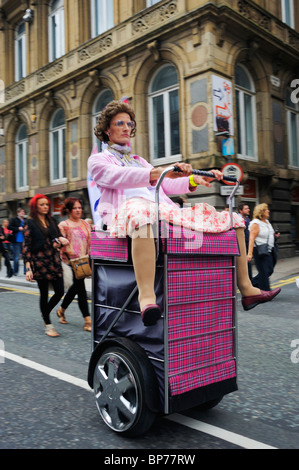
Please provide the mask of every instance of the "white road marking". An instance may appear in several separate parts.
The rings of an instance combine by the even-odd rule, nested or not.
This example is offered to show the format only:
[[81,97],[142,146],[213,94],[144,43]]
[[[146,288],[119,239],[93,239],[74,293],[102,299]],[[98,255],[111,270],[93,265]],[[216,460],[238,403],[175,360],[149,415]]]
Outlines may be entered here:
[[[262,443],[232,432],[202,422],[185,416],[180,414],[173,414],[166,417],[167,419],[195,430],[205,433],[247,449],[276,449],[276,448]],[[91,392],[92,390],[86,381],[37,363],[35,362],[0,349],[0,357],[6,358],[13,361],[30,368],[71,384],[78,386],[86,390]]]
[[70,375],[42,365],[32,361],[19,356],[15,355],[3,350],[0,350],[0,356],[11,360],[25,366],[46,374],[48,375],[77,386],[89,391],[93,391],[85,380],[80,379]]
[[226,441],[237,445],[243,448],[248,449],[276,449],[276,448],[240,435],[217,427],[194,419],[183,415],[178,414],[174,414],[167,417],[168,420],[178,423],[193,429],[213,436]]

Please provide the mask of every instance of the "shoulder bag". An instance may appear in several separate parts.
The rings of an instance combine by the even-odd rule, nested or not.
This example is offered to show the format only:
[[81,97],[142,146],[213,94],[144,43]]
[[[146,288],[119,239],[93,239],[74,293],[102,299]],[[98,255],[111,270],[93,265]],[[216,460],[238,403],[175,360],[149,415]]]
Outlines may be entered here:
[[270,256],[271,252],[270,250],[269,252],[269,248],[268,241],[269,243],[270,228],[269,231],[268,236],[267,243],[257,245],[256,243],[255,245],[257,252],[258,256]]
[[92,275],[92,272],[90,264],[89,255],[85,255],[81,257],[72,259],[71,260],[69,256],[65,251],[65,254],[69,260],[70,266],[71,266],[74,273],[75,278],[78,280],[83,279]]

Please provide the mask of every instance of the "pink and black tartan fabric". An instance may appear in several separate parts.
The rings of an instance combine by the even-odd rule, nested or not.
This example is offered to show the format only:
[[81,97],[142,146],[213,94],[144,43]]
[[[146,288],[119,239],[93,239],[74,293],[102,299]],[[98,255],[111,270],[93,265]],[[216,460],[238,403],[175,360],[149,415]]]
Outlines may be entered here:
[[[162,223],[162,251],[167,254],[167,264],[164,268],[167,272],[168,336],[168,375],[171,397],[214,383],[236,377],[236,367],[234,355],[234,331],[233,319],[235,299],[235,277],[234,256],[240,255],[235,230],[217,234],[203,234]],[[124,262],[128,260],[128,243],[126,238],[113,238],[104,232],[94,232],[91,239],[91,257]],[[163,238],[163,234],[168,236]]]
[[128,243],[127,238],[113,238],[109,236],[109,232],[97,231],[91,233],[91,238],[90,257],[93,259],[104,259],[111,260],[127,262],[128,258]]
[[214,255],[221,256],[229,254],[232,256],[239,255],[239,250],[235,230],[231,230],[219,234],[213,233],[208,233],[196,232],[177,226],[172,226],[162,221],[161,228],[161,235],[163,250],[169,253],[181,253],[187,254],[196,253],[202,255]]
[[235,272],[233,257],[239,253],[235,230],[219,234],[188,234],[184,237],[180,236],[181,227],[166,227],[170,237],[162,239],[163,249],[167,252],[168,314],[168,371],[170,391],[172,396],[184,393],[203,386],[235,377],[236,371],[233,340],[234,336],[233,323],[233,317],[235,297],[235,284],[234,280]]

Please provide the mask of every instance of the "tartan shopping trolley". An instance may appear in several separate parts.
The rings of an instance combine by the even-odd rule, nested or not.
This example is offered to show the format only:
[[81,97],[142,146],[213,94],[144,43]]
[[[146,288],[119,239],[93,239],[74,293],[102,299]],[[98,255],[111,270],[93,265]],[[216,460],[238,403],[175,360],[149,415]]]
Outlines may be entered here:
[[[163,221],[157,226],[156,247],[157,256],[156,265],[155,290],[158,304],[162,311],[162,317],[155,326],[145,327],[142,322],[138,301],[138,294],[131,257],[130,238],[113,238],[103,230],[92,232],[91,255],[93,268],[92,285],[92,353],[89,365],[88,384],[94,389],[96,404],[102,419],[112,430],[131,437],[142,435],[150,428],[158,414],[169,414],[197,406],[206,409],[213,407],[227,394],[237,390],[237,375],[236,286],[235,257],[240,255],[236,235],[233,229],[221,234],[202,234],[177,226],[172,226]],[[162,173],[156,188],[156,207],[158,212],[159,188],[168,171],[174,170],[173,166]],[[233,197],[240,183],[234,177],[225,178],[236,183],[229,200],[231,211]],[[214,177],[211,173],[194,170],[195,174]]]

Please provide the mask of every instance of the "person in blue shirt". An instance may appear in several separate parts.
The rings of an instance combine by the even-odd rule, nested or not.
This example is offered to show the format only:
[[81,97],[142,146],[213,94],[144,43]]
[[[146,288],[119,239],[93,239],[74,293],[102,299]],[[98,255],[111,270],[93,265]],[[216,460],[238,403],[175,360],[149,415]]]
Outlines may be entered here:
[[[238,207],[238,211],[239,213],[243,218],[245,222],[245,228],[244,233],[245,237],[246,253],[248,253],[249,241],[249,234],[250,214],[250,208],[248,204],[244,202],[241,202]],[[248,263],[248,274],[251,281],[252,278],[252,268],[250,260]]]
[[8,229],[12,231],[13,233],[12,245],[13,249],[13,276],[17,276],[19,272],[19,263],[20,255],[22,250],[23,238],[24,222],[25,210],[21,207],[17,209],[17,216],[11,219],[9,223]]

